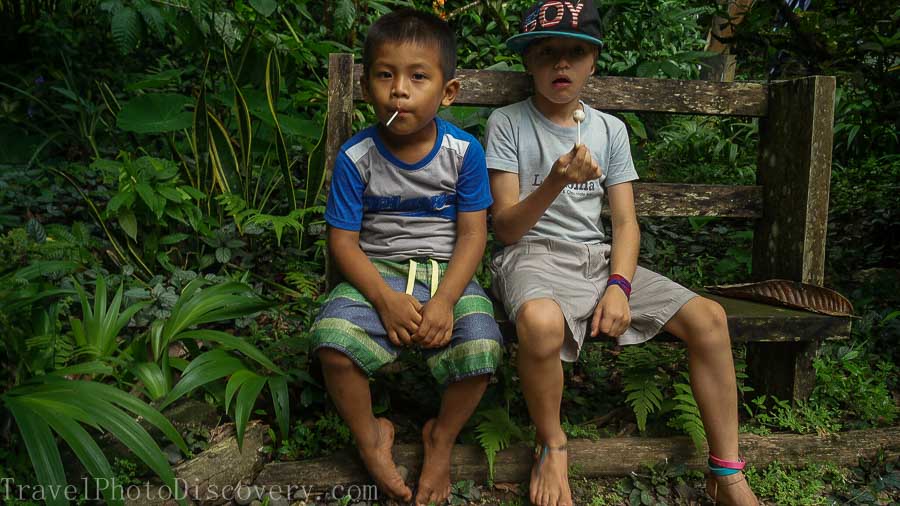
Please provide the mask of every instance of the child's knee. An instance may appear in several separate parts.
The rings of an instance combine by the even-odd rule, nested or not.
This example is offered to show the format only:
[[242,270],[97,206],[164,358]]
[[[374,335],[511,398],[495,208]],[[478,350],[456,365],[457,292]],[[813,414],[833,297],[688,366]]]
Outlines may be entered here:
[[730,347],[731,345],[728,329],[727,315],[723,307],[718,303],[712,300],[704,298],[696,298],[696,308],[690,314],[689,320],[685,322],[687,329],[685,336],[678,336],[686,340],[689,345],[700,346],[705,348],[716,347]]
[[563,343],[565,332],[565,319],[558,305],[550,299],[539,299],[525,302],[516,314],[516,326],[519,343],[519,353],[540,357],[558,356]]
[[335,370],[339,371],[344,370],[349,370],[358,366],[345,354],[339,350],[327,347],[322,347],[317,350],[317,356],[323,368],[330,370]]
[[703,305],[704,320],[710,328],[710,330],[718,334],[723,334],[727,335],[728,327],[727,315],[723,307],[718,302],[705,298],[701,298]]

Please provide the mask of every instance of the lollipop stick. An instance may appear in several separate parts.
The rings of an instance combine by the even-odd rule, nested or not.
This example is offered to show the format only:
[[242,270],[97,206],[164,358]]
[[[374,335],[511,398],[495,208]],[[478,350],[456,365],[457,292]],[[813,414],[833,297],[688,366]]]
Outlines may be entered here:
[[577,124],[577,144],[580,145],[581,143],[581,138],[580,129],[581,121],[578,121]]
[[400,111],[398,108],[386,123],[386,126],[390,126],[390,125],[395,118],[396,118]]

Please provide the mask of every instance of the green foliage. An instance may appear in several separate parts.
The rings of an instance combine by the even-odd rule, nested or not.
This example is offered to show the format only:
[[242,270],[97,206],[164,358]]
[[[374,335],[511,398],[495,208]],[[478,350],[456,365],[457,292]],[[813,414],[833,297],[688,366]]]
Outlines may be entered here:
[[758,126],[757,122],[737,119],[682,116],[674,118],[658,130],[656,142],[649,146],[637,166],[656,180],[688,183],[711,184],[755,184]]
[[[704,451],[706,440],[706,435],[698,407],[689,383],[675,383],[673,386],[676,394],[673,398],[675,402],[674,411],[679,413],[669,421],[669,425],[690,436],[699,454]],[[688,381],[687,375],[683,373],[683,380]]]
[[900,155],[894,153],[881,156],[872,155],[845,163],[835,162],[832,171],[831,197],[829,206],[828,265],[832,270],[846,276],[866,267],[897,265],[900,261],[900,207],[896,196],[900,187]]
[[840,472],[834,465],[811,462],[807,467],[797,469],[775,462],[762,469],[751,468],[746,471],[747,480],[753,484],[754,490],[757,495],[771,498],[777,504],[808,505],[818,505],[831,504],[825,498],[826,480],[833,479],[840,477]]
[[633,506],[667,504],[667,501],[676,499],[671,486],[678,484],[683,484],[686,476],[686,471],[684,465],[672,465],[666,464],[651,465],[639,473],[633,473],[619,482],[616,487],[616,492],[627,497],[627,503]]
[[887,386],[887,382],[896,368],[894,364],[865,354],[851,346],[841,346],[833,353],[825,353],[814,360],[813,366],[816,372],[816,385],[811,398],[811,402],[820,404],[835,411],[841,410],[846,416],[859,420],[863,426],[882,425],[890,425],[897,419],[898,409],[893,397]]
[[749,422],[754,426],[746,427],[749,431],[759,433],[764,435],[769,433],[771,429],[787,431],[803,434],[814,433],[821,434],[839,431],[842,427],[836,411],[814,400],[808,401],[797,401],[796,407],[792,406],[791,402],[765,396],[760,396],[753,399],[750,404],[744,403],[744,409],[751,418]]
[[508,409],[498,408],[493,408],[476,412],[474,417],[478,422],[475,429],[476,433],[476,438],[484,450],[487,458],[489,470],[489,481],[493,483],[494,471],[494,463],[496,454],[514,442],[524,440],[523,430],[510,418]]
[[106,358],[113,356],[119,345],[119,335],[122,329],[145,304],[136,303],[119,312],[123,298],[123,286],[120,286],[108,307],[105,279],[101,276],[97,281],[93,308],[89,302],[87,295],[81,284],[75,283],[81,304],[83,320],[71,317],[70,321],[75,341],[84,357],[89,359]]
[[698,63],[707,53],[703,53],[707,28],[698,22],[700,17],[711,13],[715,7],[708,2],[677,0],[663,0],[655,2],[640,0],[617,0],[613,2],[605,2],[599,5],[604,23],[605,41],[606,45],[601,53],[598,71],[604,73],[646,77],[696,78],[699,68]]
[[896,502],[900,495],[900,459],[887,459],[883,451],[879,451],[876,457],[870,460],[860,459],[857,465],[845,470],[828,469],[826,479],[830,481],[831,489],[827,498],[830,504],[881,504],[887,502],[888,498]]
[[663,401],[663,390],[669,386],[669,379],[661,373],[659,369],[662,362],[660,358],[659,347],[655,345],[625,347],[617,359],[622,370],[624,390],[627,394],[626,402],[631,406],[637,419],[638,429],[642,431],[646,430],[647,417],[660,409]]
[[150,134],[170,132],[190,128],[192,121],[192,114],[183,110],[187,105],[193,102],[191,98],[182,95],[167,93],[148,93],[134,98],[123,105],[117,116],[117,125],[121,130],[142,134]]
[[[183,451],[188,450],[182,438],[168,421],[154,409],[137,399],[115,388],[98,382],[65,380],[65,374],[94,374],[109,371],[97,362],[80,367],[60,370],[8,391],[0,398],[14,418],[28,451],[39,484],[62,491],[67,483],[60,454],[53,436],[54,432],[65,441],[91,476],[98,479],[112,480],[113,474],[109,462],[91,435],[85,430],[84,425],[108,431],[130,449],[134,455],[151,468],[173,490],[178,490],[174,474],[169,467],[165,455],[146,431],[127,411],[144,419],[158,428]],[[112,504],[123,504],[122,497],[114,497],[111,489],[103,491],[104,497]],[[48,504],[67,504],[63,497],[47,497]]]
[[284,439],[278,449],[279,457],[286,460],[308,459],[324,455],[349,445],[352,441],[352,436],[349,429],[337,413],[330,412],[323,415],[314,421],[299,422],[294,425],[289,437]]
[[449,499],[449,506],[466,506],[474,503],[476,504],[480,502],[481,498],[481,493],[478,486],[471,480],[462,480],[451,485],[451,495]]

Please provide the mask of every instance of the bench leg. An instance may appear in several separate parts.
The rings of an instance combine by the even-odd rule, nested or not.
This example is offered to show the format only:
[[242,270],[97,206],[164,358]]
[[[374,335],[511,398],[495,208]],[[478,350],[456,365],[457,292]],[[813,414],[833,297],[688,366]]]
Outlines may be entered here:
[[748,344],[747,356],[748,372],[750,383],[755,389],[754,396],[763,395],[773,396],[785,400],[790,400],[794,403],[799,400],[807,400],[815,384],[815,372],[812,365],[820,346],[820,340],[793,342],[753,343]]

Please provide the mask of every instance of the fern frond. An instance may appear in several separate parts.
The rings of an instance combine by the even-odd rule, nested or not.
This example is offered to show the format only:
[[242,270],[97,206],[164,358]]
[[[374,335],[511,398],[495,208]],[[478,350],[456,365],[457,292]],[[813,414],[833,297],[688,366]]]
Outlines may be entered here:
[[673,385],[677,394],[673,397],[676,402],[674,410],[680,413],[672,421],[671,419],[669,425],[681,431],[690,436],[699,454],[704,451],[704,443],[706,440],[706,436],[698,406],[692,392],[690,385],[685,383],[677,383]]
[[247,219],[247,223],[254,224],[266,227],[271,227],[274,231],[276,235],[276,241],[279,246],[282,234],[285,227],[289,227],[299,231],[302,227],[301,223],[290,215],[283,216],[264,214],[258,213]]
[[122,53],[128,53],[136,47],[140,38],[142,25],[138,13],[132,8],[127,6],[114,11],[111,22],[111,30],[113,38]]
[[312,277],[310,272],[304,271],[293,271],[286,273],[285,278],[286,281],[295,287],[300,294],[305,297],[315,297],[319,292],[319,279]]
[[632,408],[635,414],[637,421],[639,430],[643,432],[646,427],[647,417],[659,409],[663,399],[663,395],[657,383],[657,378],[653,375],[648,375],[636,378],[632,377],[626,377],[624,389],[628,394],[626,401]]
[[506,448],[514,440],[520,440],[524,439],[521,429],[510,419],[508,411],[502,408],[493,408],[476,414],[481,420],[475,428],[476,438],[484,450],[488,461],[489,471],[489,480],[493,483],[495,457],[498,452]]

